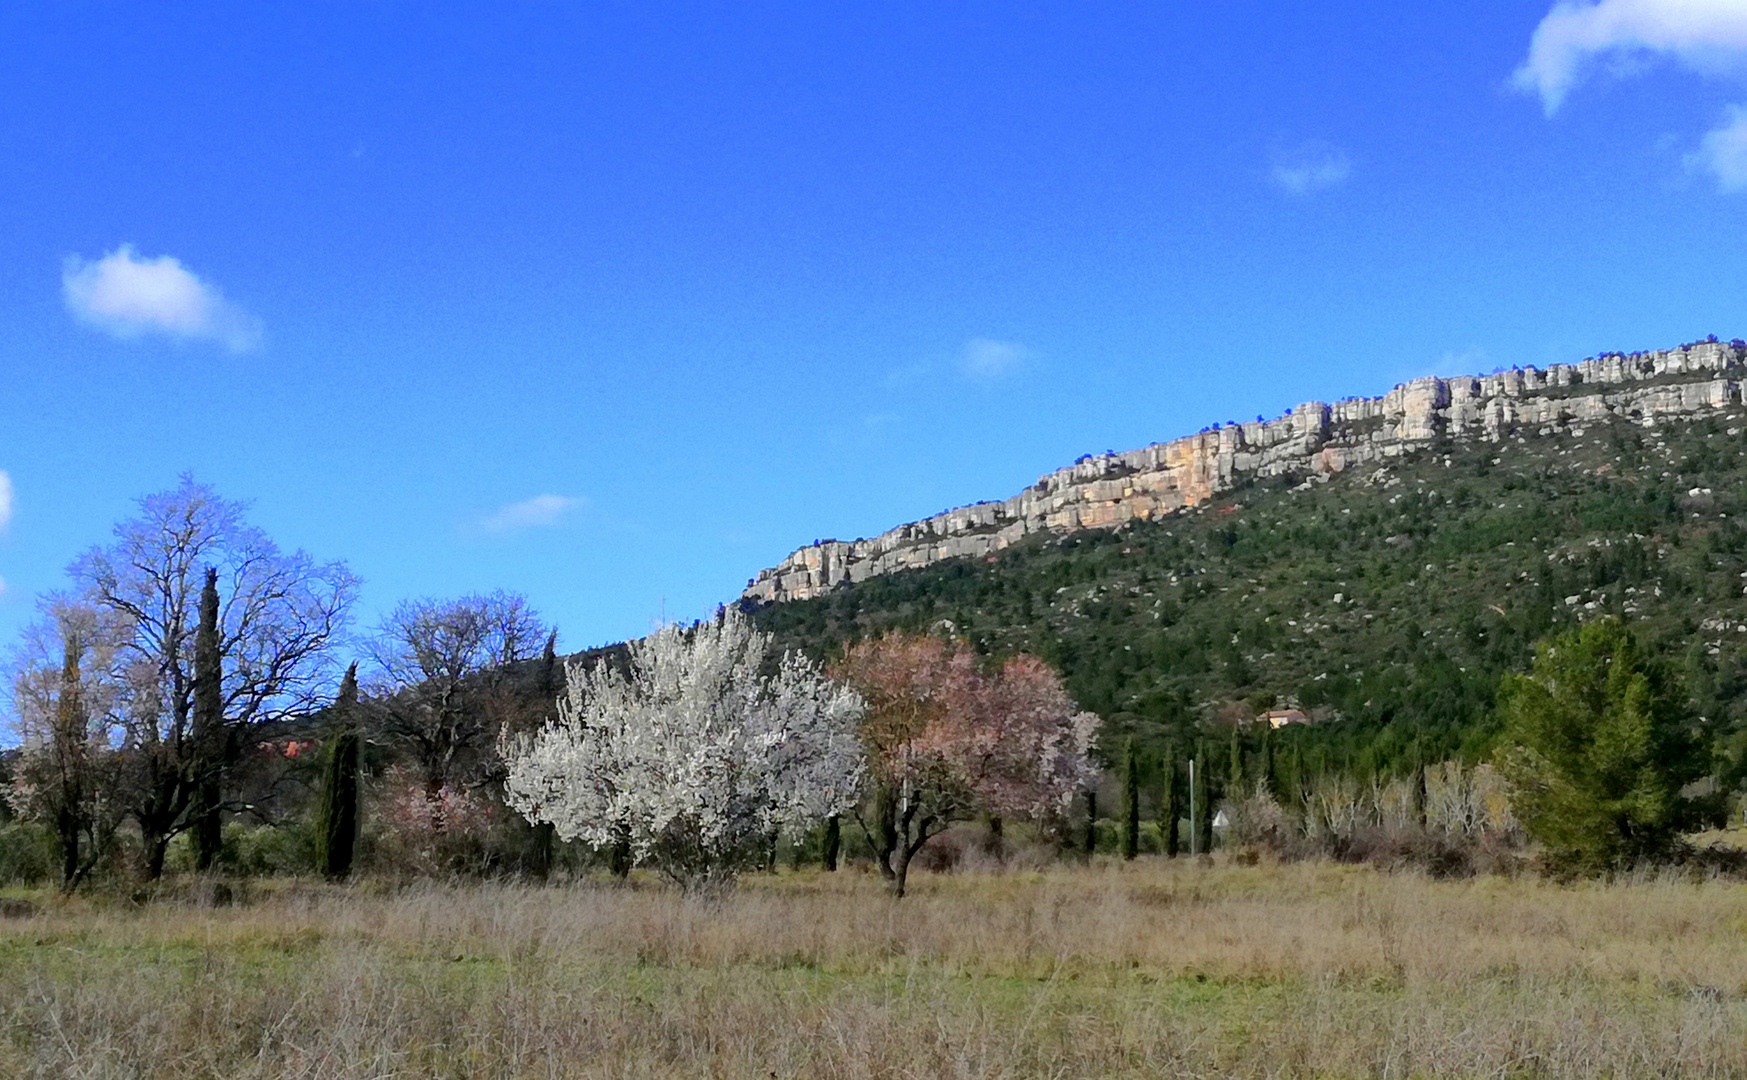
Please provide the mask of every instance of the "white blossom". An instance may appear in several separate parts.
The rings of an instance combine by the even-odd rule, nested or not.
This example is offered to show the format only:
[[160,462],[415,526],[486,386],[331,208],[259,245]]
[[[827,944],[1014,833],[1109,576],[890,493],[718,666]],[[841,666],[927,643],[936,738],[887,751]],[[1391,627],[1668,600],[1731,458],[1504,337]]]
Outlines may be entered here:
[[855,728],[865,708],[854,691],[826,679],[816,664],[798,653],[785,653],[770,676],[761,675],[771,642],[737,611],[724,611],[718,618],[688,627],[671,625],[631,645],[622,667],[608,658],[589,667],[573,660],[567,666],[567,690],[558,702],[558,719],[529,737],[505,739],[508,803],[531,821],[551,823],[559,836],[601,847],[628,843],[634,860],[649,863],[687,888],[719,884],[756,859],[776,832],[799,830],[854,805],[864,766]]

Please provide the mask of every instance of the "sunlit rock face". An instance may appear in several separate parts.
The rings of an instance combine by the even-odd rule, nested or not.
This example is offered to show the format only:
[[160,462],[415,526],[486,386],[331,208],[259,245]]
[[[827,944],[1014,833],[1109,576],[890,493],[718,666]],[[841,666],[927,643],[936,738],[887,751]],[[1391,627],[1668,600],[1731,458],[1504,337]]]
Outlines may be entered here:
[[1640,422],[1696,414],[1740,402],[1747,350],[1743,343],[1707,341],[1652,353],[1612,354],[1546,369],[1522,368],[1479,376],[1415,379],[1377,397],[1302,403],[1275,420],[1214,427],[1186,437],[1121,453],[1088,455],[1002,502],[981,502],[896,527],[876,537],[851,541],[824,541],[802,548],[750,581],[743,597],[762,602],[812,598],[841,584],[955,557],[989,555],[1031,533],[1110,527],[1180,511],[1252,477],[1325,475],[1414,452],[1438,439],[1495,441],[1514,434],[1551,435],[1573,426],[1617,418]]

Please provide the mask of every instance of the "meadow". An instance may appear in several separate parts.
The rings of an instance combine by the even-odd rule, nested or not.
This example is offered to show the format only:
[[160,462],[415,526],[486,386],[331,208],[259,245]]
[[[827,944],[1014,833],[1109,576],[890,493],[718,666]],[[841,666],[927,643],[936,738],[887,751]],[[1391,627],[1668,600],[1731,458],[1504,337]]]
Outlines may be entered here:
[[186,878],[146,901],[101,895],[60,900],[41,893],[0,920],[0,1077],[108,1078],[729,1077],[1446,1077],[1747,1076],[1747,885],[1666,875],[1568,886],[1530,877],[1446,880],[1322,862],[1253,865],[1148,859],[1032,870],[916,874],[909,897],[896,902],[863,870],[755,875],[718,902],[688,900],[653,881],[552,884],[242,881],[224,906]]

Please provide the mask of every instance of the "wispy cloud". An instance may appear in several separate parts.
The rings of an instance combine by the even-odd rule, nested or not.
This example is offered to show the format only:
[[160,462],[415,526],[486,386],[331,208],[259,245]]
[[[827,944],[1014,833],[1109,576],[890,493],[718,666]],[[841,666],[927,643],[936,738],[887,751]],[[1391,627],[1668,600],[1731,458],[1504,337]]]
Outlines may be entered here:
[[480,520],[478,525],[483,532],[495,535],[507,535],[558,524],[567,516],[586,505],[586,499],[550,494],[543,494],[523,501],[506,504]]
[[1539,94],[1548,117],[1556,113],[1569,93],[1598,62],[1611,61],[1615,71],[1630,71],[1634,60],[1646,54],[1668,54],[1700,71],[1713,71],[1739,62],[1739,53],[1747,48],[1747,5],[1738,0],[1600,0],[1596,3],[1561,0],[1535,28],[1527,56],[1512,78],[1518,89]]
[[[1617,75],[1639,72],[1653,57],[1668,57],[1702,74],[1747,70],[1747,3],[1737,0],[1560,0],[1533,32],[1527,57],[1513,74],[1513,83],[1521,91],[1539,94],[1546,116],[1555,116],[1570,94],[1598,65]],[[1697,150],[1685,158],[1688,169],[1713,175],[1723,192],[1747,192],[1747,107],[1732,106],[1723,125],[1704,136]]]
[[13,485],[7,472],[0,470],[0,534],[6,531],[13,513],[14,503]]
[[1337,186],[1350,178],[1352,171],[1351,161],[1347,154],[1338,148],[1323,142],[1308,142],[1292,150],[1276,152],[1270,172],[1271,179],[1280,188],[1295,196],[1300,196]]
[[960,367],[965,374],[977,379],[994,379],[1008,374],[1022,367],[1030,355],[1029,350],[1017,343],[976,337],[965,344],[960,354]]
[[64,304],[75,317],[115,337],[127,340],[154,333],[185,339],[215,341],[236,353],[257,347],[261,336],[260,321],[227,301],[216,287],[200,279],[172,256],[141,258],[129,243],[92,262],[70,255],[64,263],[62,278]]
[[1686,156],[1685,163],[1690,170],[1709,173],[1714,176],[1721,191],[1732,193],[1747,192],[1747,106],[1736,105],[1729,107],[1725,123],[1702,139],[1698,150]]

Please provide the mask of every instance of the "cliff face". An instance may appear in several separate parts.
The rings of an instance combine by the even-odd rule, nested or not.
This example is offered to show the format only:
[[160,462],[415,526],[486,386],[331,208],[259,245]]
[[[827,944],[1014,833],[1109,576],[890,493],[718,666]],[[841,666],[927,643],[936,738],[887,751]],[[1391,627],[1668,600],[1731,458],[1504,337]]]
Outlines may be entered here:
[[1573,364],[1446,379],[1427,377],[1397,386],[1381,397],[1304,403],[1278,419],[1207,429],[1195,435],[1122,453],[1086,456],[1002,502],[982,502],[894,528],[876,537],[847,542],[831,540],[804,547],[750,581],[742,597],[762,602],[808,599],[845,582],[961,556],[985,556],[1038,531],[1059,533],[1152,518],[1195,505],[1250,478],[1290,475],[1311,479],[1420,450],[1437,438],[1496,441],[1512,435],[1546,435],[1597,421],[1623,419],[1638,422],[1694,414],[1742,401],[1741,379],[1747,374],[1747,346],[1710,341],[1659,352],[1598,357]]

